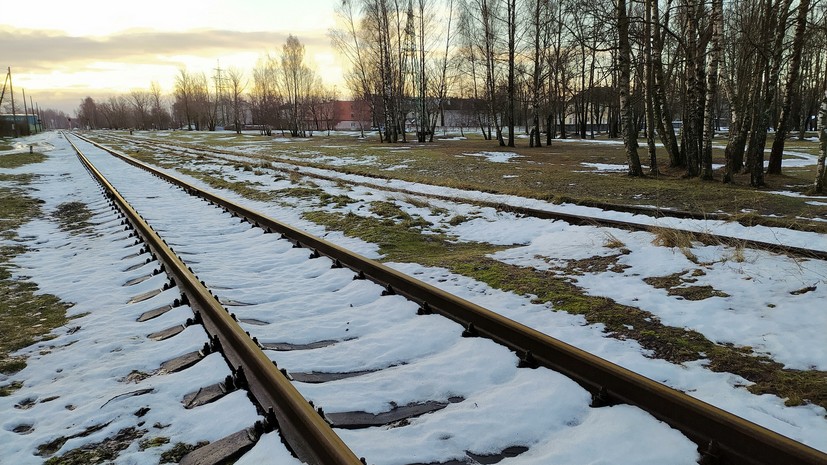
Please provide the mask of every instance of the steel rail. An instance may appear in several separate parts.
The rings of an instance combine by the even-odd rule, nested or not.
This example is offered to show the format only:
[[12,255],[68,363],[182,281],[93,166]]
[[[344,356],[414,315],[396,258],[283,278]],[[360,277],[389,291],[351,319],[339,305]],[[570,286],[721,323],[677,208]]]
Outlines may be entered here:
[[294,452],[304,462],[316,465],[359,465],[363,464],[322,417],[304,398],[286,377],[232,318],[227,311],[188,268],[188,267],[118,192],[100,172],[67,137],[82,163],[118,205],[156,256],[164,263],[167,271],[187,296],[193,311],[200,315],[208,334],[218,338],[221,347],[231,366],[242,368],[250,390],[263,412],[272,412],[277,420],[279,429]]
[[379,263],[209,192],[203,191],[182,180],[119,152],[87,140],[98,147],[135,166],[146,170],[190,192],[241,216],[250,222],[269,231],[280,233],[295,243],[329,257],[336,263],[346,266],[383,285],[387,290],[404,296],[420,304],[424,312],[438,313],[464,326],[472,333],[489,338],[517,352],[526,364],[544,366],[570,377],[598,398],[613,403],[625,403],[639,407],[683,433],[699,445],[708,460],[712,458],[721,464],[810,465],[827,464],[827,454],[791,439],[570,345]]
[[[560,220],[573,225],[588,226],[605,226],[634,231],[652,231],[660,228],[672,230],[682,234],[689,234],[708,244],[715,244],[719,243],[731,246],[743,246],[808,258],[827,260],[827,250],[818,250],[752,239],[747,239],[665,226],[657,226],[629,221],[559,212],[484,200],[470,200],[442,194],[418,192],[410,189],[381,187],[366,182],[348,181],[353,184],[411,195],[455,202],[467,202],[501,211],[511,212],[542,219]],[[692,212],[663,209],[650,209],[620,205],[597,203],[584,206],[660,218],[669,218],[707,220],[724,220],[727,218],[717,214],[700,214]],[[342,179],[331,176],[303,171],[297,171],[302,175],[330,181],[338,182]],[[208,150],[229,155],[239,156],[230,152],[196,146],[200,150]],[[164,144],[142,140],[138,143],[159,146]],[[132,144],[137,141],[129,139],[124,139]],[[109,136],[118,139],[123,139],[116,136]]]

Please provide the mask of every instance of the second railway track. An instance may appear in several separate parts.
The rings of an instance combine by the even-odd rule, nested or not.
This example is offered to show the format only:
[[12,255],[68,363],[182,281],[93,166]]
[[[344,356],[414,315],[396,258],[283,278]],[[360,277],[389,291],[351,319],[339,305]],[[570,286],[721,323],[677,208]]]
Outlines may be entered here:
[[[304,176],[331,181],[365,185],[371,188],[442,200],[472,202],[478,205],[542,219],[561,220],[573,225],[597,225],[635,231],[646,231],[665,228],[688,234],[707,244],[722,244],[753,248],[808,258],[827,259],[827,245],[801,239],[794,245],[786,242],[781,233],[775,232],[769,237],[751,238],[735,230],[726,234],[709,231],[704,222],[709,221],[725,223],[729,215],[707,214],[666,209],[604,204],[577,208],[583,212],[577,213],[554,207],[519,205],[504,200],[464,199],[438,191],[452,191],[437,185],[424,191],[405,188],[396,188],[385,185],[386,179],[374,179],[364,176],[357,176],[361,181],[344,181],[342,176],[332,177],[323,172],[329,169],[319,169],[307,163],[292,164],[289,160],[265,160],[274,162],[274,169],[282,171],[298,170]],[[191,151],[214,158],[227,160],[244,156],[233,152],[199,145],[177,145],[140,139],[136,137],[127,138],[106,134],[106,138],[120,143],[135,144],[150,150],[158,149]],[[620,214],[615,217],[600,216],[588,211],[593,207]],[[700,225],[693,225],[691,221],[700,221]],[[788,234],[794,235],[799,233],[789,230]]]
[[[258,358],[261,367],[244,370],[268,380],[253,381],[252,389],[272,393],[272,387],[255,387],[255,383],[286,383],[269,359],[293,373],[303,396],[313,401],[346,442],[370,463],[487,463],[516,455],[529,464],[570,454],[561,443],[586,447],[573,438],[597,437],[622,444],[624,435],[635,434],[634,447],[621,451],[592,450],[593,454],[623,454],[627,463],[693,463],[701,453],[722,463],[824,463],[825,455],[644,378],[382,266],[206,192],[197,192],[206,202],[136,173],[126,175],[112,168],[113,183],[159,233],[215,294],[210,296],[183,276],[176,278],[197,306],[217,306],[219,345],[242,358]],[[259,404],[277,403],[275,412],[290,444],[302,458],[319,463],[348,463],[355,459],[329,432],[321,416],[293,394],[278,394]],[[102,172],[120,160],[95,155]],[[657,422],[663,420],[694,440],[693,444]],[[342,462],[314,455],[329,447]],[[653,417],[625,406],[600,408],[621,402],[638,406]],[[235,314],[243,329],[234,328],[224,308]],[[674,445],[669,455],[657,456],[665,443]],[[431,313],[439,313],[461,324],[456,326]],[[181,186],[195,194],[193,186]]]

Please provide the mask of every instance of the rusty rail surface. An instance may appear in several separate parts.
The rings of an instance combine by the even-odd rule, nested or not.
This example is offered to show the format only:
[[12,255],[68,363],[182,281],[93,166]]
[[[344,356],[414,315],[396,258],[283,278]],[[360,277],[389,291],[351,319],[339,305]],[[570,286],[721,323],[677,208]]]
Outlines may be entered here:
[[389,290],[420,304],[421,311],[441,314],[480,335],[491,339],[515,351],[528,366],[545,366],[566,375],[591,392],[596,398],[609,403],[624,403],[636,406],[680,431],[695,442],[704,456],[701,463],[775,465],[827,465],[827,454],[791,439],[570,345],[379,263],[209,192],[203,191],[175,177],[126,155],[81,137],[88,142],[135,166],[146,170],[208,201],[221,206],[260,227],[283,235],[294,243],[314,250],[384,286]]
[[273,409],[279,429],[294,452],[304,462],[316,465],[359,465],[363,464],[284,375],[232,318],[226,310],[189,269],[185,263],[169,248],[142,217],[129,204],[73,143],[69,141],[82,163],[124,213],[156,257],[164,264],[167,271],[186,295],[194,312],[199,313],[209,336],[218,337],[223,353],[232,367],[241,367],[248,382],[250,390],[263,412]]

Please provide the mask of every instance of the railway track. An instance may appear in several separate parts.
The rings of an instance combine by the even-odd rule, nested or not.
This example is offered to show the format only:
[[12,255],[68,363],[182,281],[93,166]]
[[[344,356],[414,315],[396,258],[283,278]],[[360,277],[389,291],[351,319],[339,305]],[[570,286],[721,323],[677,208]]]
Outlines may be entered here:
[[[498,356],[514,357],[515,377],[535,376],[543,382],[561,372],[591,394],[589,411],[611,411],[600,407],[621,404],[636,406],[676,429],[695,442],[703,463],[825,463],[827,456],[822,453],[579,350],[532,329],[408,277],[389,268],[210,193],[205,192],[117,152],[110,152],[124,161],[141,168],[222,209],[246,224],[227,233],[260,236],[266,244],[257,253],[273,249],[289,259],[278,266],[296,266],[300,269],[277,279],[304,273],[311,277],[304,285],[321,275],[335,274],[335,293],[354,288],[374,296],[369,302],[357,305],[366,315],[353,315],[351,310],[334,308],[339,296],[327,294],[321,289],[296,295],[255,279],[261,271],[244,272],[208,264],[208,253],[189,251],[200,228],[159,227],[168,243],[115,190],[89,160],[75,147],[89,170],[105,185],[154,254],[160,259],[194,310],[213,339],[209,350],[222,350],[236,375],[249,389],[265,419],[257,429],[278,429],[297,456],[308,463],[361,463],[345,443],[363,446],[366,440],[349,432],[363,426],[394,425],[388,432],[419,426],[429,421],[411,420],[427,412],[450,410],[478,399],[482,393],[454,386],[429,388],[443,394],[434,398],[406,398],[396,389],[385,403],[394,407],[381,413],[347,409],[339,405],[321,412],[304,399],[317,395],[336,405],[335,398],[354,400],[360,394],[330,393],[327,386],[348,385],[364,388],[372,383],[359,380],[380,377],[379,373],[400,371],[408,382],[423,373],[404,372],[418,363],[390,358],[348,366],[335,358],[336,352],[350,350],[358,360],[364,340],[390,351],[409,332],[427,332],[445,336],[445,342],[433,343],[448,348],[488,354],[489,350],[475,346],[488,338],[511,351]],[[333,316],[312,312],[300,325],[288,319],[277,323],[272,315],[253,311],[266,306],[269,293],[289,294],[275,301],[305,307],[308,301],[330,310]],[[525,445],[500,441],[496,451],[464,449],[466,464],[474,460],[496,460],[528,452]],[[372,335],[364,319],[392,301],[394,306],[388,313],[408,314],[386,322],[395,327]],[[445,458],[425,457],[423,463],[460,463],[455,450]],[[306,325],[316,326],[329,337],[321,339],[318,333],[299,336]],[[461,324],[461,328],[434,322],[436,318],[435,313]],[[276,324],[285,326],[295,338],[270,326]],[[290,377],[306,388],[304,395],[296,390]],[[369,463],[382,462],[386,457],[367,457]],[[288,373],[281,371],[271,358],[281,366],[292,366]],[[510,393],[499,385],[485,389]],[[204,283],[190,271],[194,268],[205,279]],[[221,288],[207,290],[206,282]],[[179,257],[171,249],[184,248]],[[181,225],[196,222],[182,218]],[[315,362],[306,354],[316,352]],[[305,363],[311,368],[294,370]],[[486,366],[485,359],[475,362]]]
[[[385,178],[373,183],[359,182],[326,175],[312,169],[305,164],[297,164],[289,168],[272,166],[275,171],[292,172],[301,168],[298,172],[304,176],[340,183],[344,182],[356,185],[368,186],[374,189],[427,198],[449,201],[459,201],[540,219],[559,220],[574,225],[586,225],[610,227],[633,231],[672,230],[679,234],[687,234],[706,244],[723,244],[736,247],[746,247],[791,255],[804,258],[827,259],[827,249],[806,247],[786,244],[780,239],[766,240],[712,233],[701,228],[688,228],[642,220],[642,218],[712,221],[727,221],[728,215],[711,214],[610,204],[594,204],[588,206],[615,212],[626,213],[638,216],[637,218],[619,219],[587,214],[576,214],[558,210],[511,204],[506,202],[461,198],[456,196],[401,188],[395,188],[384,185]],[[163,148],[170,150],[197,150],[200,154],[226,160],[228,156],[239,157],[238,153],[197,145],[175,145],[117,136],[105,136],[119,142],[140,145],[150,149]]]

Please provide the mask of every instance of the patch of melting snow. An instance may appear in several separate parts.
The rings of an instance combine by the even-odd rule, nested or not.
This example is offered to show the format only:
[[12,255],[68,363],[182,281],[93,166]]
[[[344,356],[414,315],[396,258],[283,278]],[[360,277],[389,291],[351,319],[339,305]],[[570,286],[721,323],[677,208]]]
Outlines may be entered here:
[[482,151],[484,152],[466,153],[462,154],[466,156],[482,157],[487,159],[488,161],[496,163],[508,163],[511,159],[523,157],[523,156],[513,152],[498,152]]

